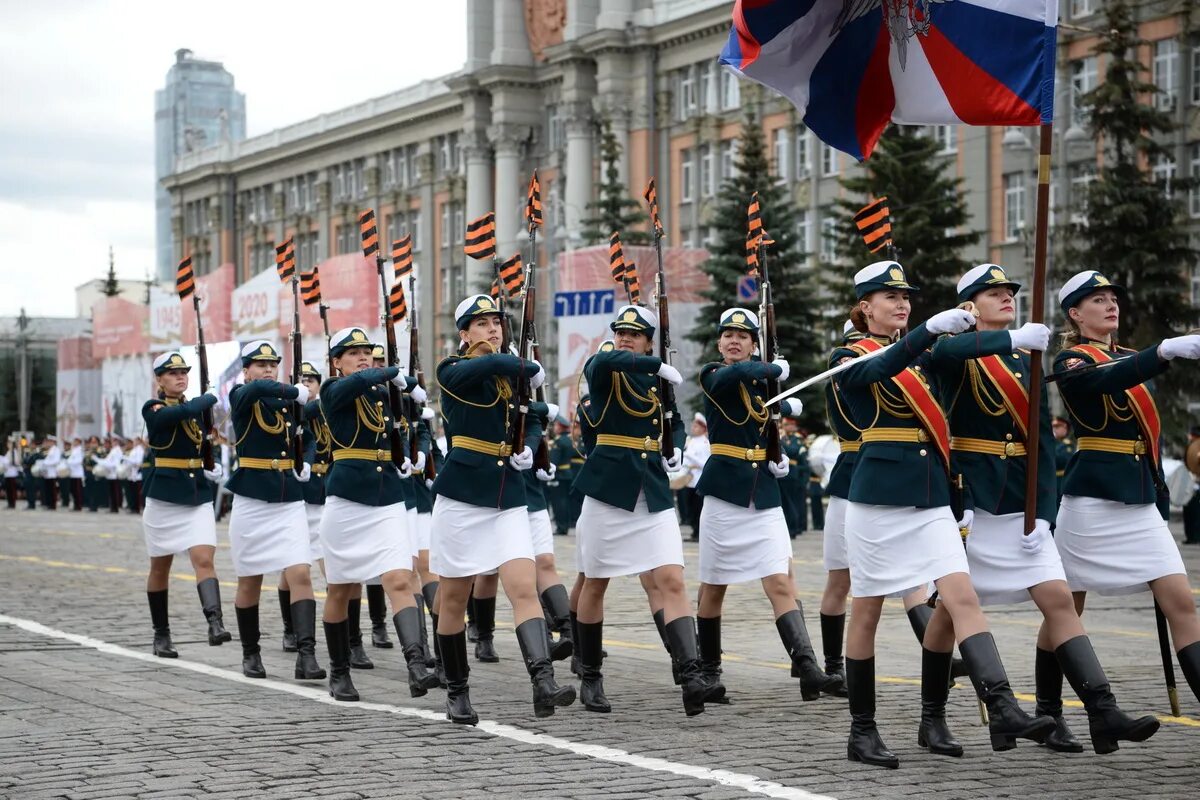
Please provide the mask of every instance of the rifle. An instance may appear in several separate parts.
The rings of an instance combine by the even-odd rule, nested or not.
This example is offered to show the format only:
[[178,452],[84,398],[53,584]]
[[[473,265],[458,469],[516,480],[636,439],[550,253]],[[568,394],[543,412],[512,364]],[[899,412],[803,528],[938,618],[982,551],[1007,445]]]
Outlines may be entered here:
[[[530,346],[534,336],[536,300],[535,280],[536,240],[537,229],[542,223],[542,213],[540,197],[540,184],[535,170],[529,186],[525,215],[527,221],[530,257],[526,267],[523,297],[522,322],[517,354],[523,360],[531,351]],[[528,411],[531,400],[530,376],[521,368],[516,384],[517,409],[510,437],[510,445],[514,454],[523,452]],[[499,288],[501,299],[505,293],[505,288],[502,284]]]
[[[200,299],[195,292],[195,283],[191,256],[185,256],[177,267],[176,284],[177,293],[182,301],[191,295],[197,328],[197,339],[196,350],[199,369],[200,393],[207,392],[209,387],[209,372],[200,309]],[[215,468],[211,437],[214,425],[211,407],[202,412],[202,423],[203,435],[200,446],[200,454],[204,471],[211,471]]]
[[[363,254],[366,259],[374,259],[381,286],[381,322],[386,338],[386,362],[388,366],[399,367],[398,346],[390,310],[389,293],[385,271],[385,261],[378,244],[378,235],[373,209],[360,213],[359,220]],[[402,469],[406,456],[405,448],[398,425],[394,423],[402,417],[403,409],[399,387],[389,379],[387,386],[390,415],[394,422],[389,431],[389,439],[392,462],[398,469]]]
[[[758,267],[760,279],[760,307],[759,312],[762,323],[760,327],[759,340],[760,351],[764,362],[770,363],[778,357],[778,343],[772,290],[766,258],[768,239],[765,231],[760,228],[761,232],[757,239]],[[765,428],[767,461],[777,463],[781,458],[780,430],[781,424],[781,406],[778,402],[769,406],[769,415]],[[772,377],[766,380],[767,397],[773,397],[778,394],[779,380]],[[757,193],[755,193],[752,209],[752,217],[758,202]]]
[[[652,176],[644,193],[650,211],[658,269],[655,278],[655,298],[658,312],[659,332],[658,354],[663,363],[670,363],[671,357],[669,306],[663,261],[662,240],[665,234],[659,215],[655,181]],[[663,422],[662,427],[661,454],[664,459],[671,460],[674,456],[676,451],[672,435],[675,421],[675,400],[673,384],[663,378],[659,378],[658,383]]]
[[[549,448],[546,429],[544,427],[534,457],[534,468],[549,472],[550,464]],[[532,359],[541,364],[540,346],[535,328],[531,322],[531,339],[530,343]],[[547,399],[544,381],[536,390],[535,397],[538,402],[545,404]],[[548,419],[546,428],[554,422]]]
[[[409,294],[412,299],[412,308],[410,312],[409,325],[410,373],[416,377],[418,387],[425,388],[423,373],[420,362],[419,341],[419,330],[416,311],[417,307],[415,288],[415,273],[409,272]],[[421,420],[419,405],[410,398],[410,405],[413,412],[409,418],[410,436],[410,458],[414,463],[418,460],[419,446],[417,431]],[[432,480],[437,476],[431,452],[425,463],[424,473],[425,479]]]
[[[327,344],[330,337],[329,325],[327,313],[329,307],[321,302],[318,307],[323,327],[325,340]],[[336,377],[336,369],[333,367],[332,360],[328,355],[328,345],[327,348],[327,358],[326,356],[328,373],[329,377]]]
[[[294,304],[293,325],[290,336],[292,355],[292,370],[290,381],[293,385],[301,384],[302,344],[300,328],[299,295],[299,284],[298,273],[293,269],[291,279]],[[303,406],[297,401],[292,402],[292,423],[294,432],[291,438],[291,446],[294,469],[299,472],[303,469],[305,448],[301,423],[303,419]]]

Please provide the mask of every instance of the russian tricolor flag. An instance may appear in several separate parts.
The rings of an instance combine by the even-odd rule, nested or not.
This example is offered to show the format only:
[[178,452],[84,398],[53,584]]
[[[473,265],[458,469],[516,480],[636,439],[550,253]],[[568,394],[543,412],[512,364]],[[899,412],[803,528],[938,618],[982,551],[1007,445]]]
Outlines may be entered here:
[[787,97],[802,112],[805,124],[824,142],[859,159],[868,157],[889,121],[910,124],[1035,125],[1051,122],[1053,114],[1057,0],[736,0],[730,37],[720,57],[721,63]]

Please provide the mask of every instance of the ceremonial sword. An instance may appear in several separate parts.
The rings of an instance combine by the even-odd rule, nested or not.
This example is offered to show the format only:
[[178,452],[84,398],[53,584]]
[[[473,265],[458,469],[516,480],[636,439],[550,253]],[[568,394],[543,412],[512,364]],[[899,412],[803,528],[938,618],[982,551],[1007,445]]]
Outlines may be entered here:
[[880,349],[849,360],[808,378],[796,385],[765,401],[765,405],[769,406],[791,396],[808,387],[830,378],[856,365],[877,357],[888,351],[894,344],[889,344]]

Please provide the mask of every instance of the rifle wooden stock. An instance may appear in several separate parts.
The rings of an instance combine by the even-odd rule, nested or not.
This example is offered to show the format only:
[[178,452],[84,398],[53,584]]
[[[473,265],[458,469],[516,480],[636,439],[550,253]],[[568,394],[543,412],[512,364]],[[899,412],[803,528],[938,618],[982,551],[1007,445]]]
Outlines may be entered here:
[[[410,307],[409,318],[410,328],[409,335],[410,371],[415,377],[419,386],[425,390],[425,384],[420,361],[419,338],[419,328],[417,314],[417,300],[415,290],[415,274],[409,273],[409,297]],[[409,418],[410,438],[410,459],[415,463],[419,456],[418,428],[421,420],[421,410],[419,404],[410,398],[411,414]],[[423,473],[426,479],[432,480],[437,476],[431,453],[426,462]]]
[[[764,361],[769,363],[778,357],[778,343],[773,296],[766,259],[766,246],[760,245],[758,258],[761,283],[760,292],[761,300],[760,315],[761,319],[760,336],[760,349]],[[771,405],[768,410],[769,415],[765,427],[765,448],[768,461],[778,463],[782,456],[780,438],[781,406],[778,402]],[[775,378],[768,378],[766,382],[767,397],[775,397],[779,392],[779,381]]]
[[328,347],[330,336],[328,317],[328,307],[322,303],[318,306],[320,315],[322,322],[326,344],[326,356],[328,373],[329,377],[336,377],[336,370],[332,363],[332,359],[328,354]]
[[[655,280],[655,288],[659,327],[658,356],[665,363],[670,363],[671,350],[669,304],[663,266],[662,245],[661,241],[664,234],[663,228],[659,227],[655,230],[654,237],[658,268]],[[659,378],[659,395],[662,412],[661,454],[663,458],[669,460],[673,458],[676,452],[673,437],[674,427],[676,423],[674,411],[675,401],[674,386],[664,378]]]
[[[530,376],[522,369],[517,380],[516,394],[517,404],[510,442],[513,453],[523,452],[529,405],[532,399],[531,392]],[[522,323],[517,352],[519,357],[523,359],[528,357],[533,334],[536,297],[536,293],[532,283],[532,271],[533,267],[532,262],[529,266],[530,274],[526,287],[522,312]]]
[[[294,303],[293,326],[290,337],[292,346],[292,365],[291,384],[296,385],[301,384],[302,346],[300,327],[299,300],[299,286],[298,271],[294,271],[291,279]],[[299,472],[303,469],[305,450],[301,425],[303,417],[303,406],[297,401],[292,403],[292,417],[293,433],[291,439],[291,446],[294,469]]]
[[[385,261],[382,255],[377,253],[375,257],[378,275],[380,279],[382,306],[381,323],[385,333],[386,343],[386,359],[388,366],[399,366],[398,347],[389,304],[389,293],[385,271]],[[398,425],[403,409],[401,394],[397,385],[389,380],[387,386],[390,416],[393,422],[389,435],[389,439],[392,461],[397,468],[402,468],[407,455]]]
[[[208,392],[209,387],[209,374],[206,349],[200,312],[199,297],[193,291],[192,296],[197,328],[197,342],[196,347],[199,366],[200,393]],[[202,411],[202,420],[203,436],[200,449],[200,454],[204,470],[210,471],[214,470],[214,458],[212,442],[212,434],[214,426],[213,414],[211,407]]]

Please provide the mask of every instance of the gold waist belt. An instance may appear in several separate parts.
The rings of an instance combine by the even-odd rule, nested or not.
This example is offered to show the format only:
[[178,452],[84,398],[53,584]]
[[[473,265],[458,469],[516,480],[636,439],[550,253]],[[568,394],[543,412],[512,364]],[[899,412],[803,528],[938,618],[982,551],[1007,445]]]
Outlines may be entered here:
[[[641,438],[628,436],[607,434],[599,434],[596,438],[596,445],[600,445],[647,451],[655,451],[660,449],[660,442],[655,438],[648,437]],[[718,445],[713,445],[712,452],[717,452]],[[739,451],[745,453],[744,449]]]
[[315,475],[323,475],[327,473],[330,465],[327,463],[313,463],[311,466],[311,473]]
[[1101,437],[1079,437],[1077,441],[1077,449],[1082,450],[1089,450],[1140,456],[1147,453],[1146,443],[1142,440],[1130,440]]
[[862,442],[887,442],[910,443],[922,443],[930,441],[928,435],[923,428],[871,428],[862,433]]
[[269,459],[261,458],[239,457],[238,462],[239,469],[275,470],[280,471],[291,469],[294,461],[290,458],[283,458]]
[[506,457],[512,455],[512,446],[506,442],[497,443],[464,436],[454,436],[450,447],[458,447],[492,456]]
[[852,441],[839,440],[839,444],[840,452],[844,453],[853,452],[858,452],[861,448],[861,441],[858,440]]
[[711,444],[711,454],[724,456],[747,461],[766,461],[766,451],[762,448],[745,448],[732,445],[718,444]]
[[157,468],[194,469],[198,469],[202,467],[203,463],[201,459],[163,458],[155,458],[154,465]]
[[350,459],[357,460],[365,460],[375,462],[383,462],[391,460],[391,450],[355,448],[347,448],[336,450],[332,453],[333,462]]
[[998,441],[960,437],[952,437],[950,445],[951,450],[984,454],[997,456],[1003,459],[1013,456],[1023,456],[1028,455],[1024,443],[1009,441]]

